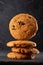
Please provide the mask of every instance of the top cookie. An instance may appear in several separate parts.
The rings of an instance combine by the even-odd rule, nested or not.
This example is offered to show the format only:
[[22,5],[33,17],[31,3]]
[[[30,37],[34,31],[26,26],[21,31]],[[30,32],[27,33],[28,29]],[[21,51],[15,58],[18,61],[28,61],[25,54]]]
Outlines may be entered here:
[[20,13],[22,14],[19,14],[13,17],[10,22],[9,25],[9,29],[12,36],[16,39],[22,39],[20,40],[25,39],[29,39],[35,36],[38,29],[38,27],[37,20],[32,16],[28,14]]

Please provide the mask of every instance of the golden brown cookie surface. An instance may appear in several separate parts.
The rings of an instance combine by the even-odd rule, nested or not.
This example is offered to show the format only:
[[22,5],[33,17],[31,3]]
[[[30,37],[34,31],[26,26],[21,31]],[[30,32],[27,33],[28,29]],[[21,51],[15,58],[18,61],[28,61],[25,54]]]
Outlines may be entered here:
[[34,54],[39,54],[39,50],[35,48],[11,48],[12,52],[15,52],[25,54],[33,53]]
[[24,55],[20,53],[9,52],[7,55],[8,58],[15,59],[34,59],[34,55],[31,55],[33,54],[26,56],[28,55]]
[[22,14],[19,14],[13,17],[10,22],[9,25],[9,29],[12,36],[16,39],[29,39],[35,36],[38,29],[38,27],[37,20],[32,16],[28,14],[20,13]]
[[19,40],[17,41],[11,41],[7,43],[7,46],[10,47],[15,47],[19,48],[17,47],[21,48],[22,46],[22,48],[29,47],[27,48],[32,47],[36,47],[36,43],[31,41]]

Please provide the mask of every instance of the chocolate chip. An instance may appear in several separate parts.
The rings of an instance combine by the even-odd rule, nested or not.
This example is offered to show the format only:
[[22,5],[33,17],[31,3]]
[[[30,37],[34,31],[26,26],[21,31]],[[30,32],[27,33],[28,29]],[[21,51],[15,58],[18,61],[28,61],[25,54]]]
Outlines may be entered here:
[[26,32],[28,31],[23,31]]
[[21,47],[19,50],[19,53],[21,53]]
[[14,24],[13,27],[15,27]]
[[18,25],[25,25],[25,23],[21,21],[17,22],[20,24]]
[[14,47],[16,47],[16,44],[14,44]]
[[13,30],[15,30],[15,26],[13,24],[12,29]]
[[30,51],[30,55],[31,54],[34,52]]
[[18,46],[21,47],[21,44]]
[[31,17],[29,15],[28,17],[31,19]]

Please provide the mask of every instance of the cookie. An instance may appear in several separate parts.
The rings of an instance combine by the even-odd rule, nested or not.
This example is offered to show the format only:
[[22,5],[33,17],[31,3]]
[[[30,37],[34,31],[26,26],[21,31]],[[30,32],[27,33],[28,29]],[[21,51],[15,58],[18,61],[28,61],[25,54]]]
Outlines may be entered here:
[[17,48],[19,47],[22,48],[20,47],[25,48],[28,47],[26,48],[32,47],[36,47],[36,43],[31,41],[19,40],[17,41],[11,41],[7,43],[7,46],[10,47],[17,47]]
[[19,40],[26,39],[30,39],[35,36],[38,30],[38,26],[37,21],[33,16],[29,14],[28,14],[23,13],[19,14],[13,17],[10,21],[9,26],[9,30],[12,36],[16,39],[21,39]]
[[34,53],[35,54],[39,54],[39,50],[35,48],[11,48],[12,52],[15,52],[25,54]]
[[34,56],[32,55],[27,55],[29,56],[25,55],[22,55],[24,54],[13,52],[11,52],[7,54],[7,57],[13,59],[34,59]]

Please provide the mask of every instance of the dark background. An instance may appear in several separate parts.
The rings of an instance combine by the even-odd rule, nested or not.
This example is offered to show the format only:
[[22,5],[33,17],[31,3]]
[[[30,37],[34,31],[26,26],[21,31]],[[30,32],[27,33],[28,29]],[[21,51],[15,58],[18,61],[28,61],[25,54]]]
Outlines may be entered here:
[[8,26],[11,18],[17,14],[20,13],[28,13],[34,16],[38,21],[39,31],[38,29],[37,35],[33,38],[31,40],[37,43],[37,47],[42,53],[43,51],[43,0],[0,0],[0,51],[6,51],[11,49],[7,47],[6,44],[8,42],[14,40],[14,39],[10,34]]

